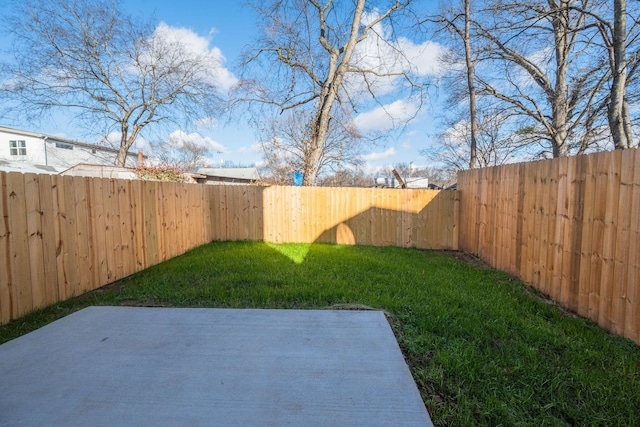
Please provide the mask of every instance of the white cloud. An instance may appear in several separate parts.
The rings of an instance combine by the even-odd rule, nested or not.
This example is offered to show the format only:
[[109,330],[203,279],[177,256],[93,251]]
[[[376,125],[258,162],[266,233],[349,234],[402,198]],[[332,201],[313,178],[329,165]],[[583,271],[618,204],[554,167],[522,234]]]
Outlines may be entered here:
[[169,145],[173,147],[180,147],[186,142],[194,144],[198,146],[205,146],[209,152],[225,152],[226,150],[224,146],[209,137],[205,137],[196,132],[187,134],[187,133],[181,130],[176,130],[169,135],[166,142]]
[[200,129],[206,129],[217,128],[218,124],[218,120],[216,118],[212,117],[206,117],[204,118],[200,118],[195,121],[195,125]]
[[414,116],[418,112],[418,107],[412,102],[403,100],[399,100],[390,104],[379,106],[373,110],[358,115],[353,121],[360,131],[383,131],[391,129],[395,127],[399,124],[404,124]]
[[[402,83],[402,73],[417,77],[441,76],[444,71],[443,65],[439,59],[446,48],[436,42],[428,41],[418,44],[407,38],[401,37],[394,40],[388,28],[382,22],[373,26],[366,38],[356,46],[351,62],[354,67],[363,70],[372,70],[380,74],[393,75],[382,77],[375,77],[371,74],[367,74],[367,82],[360,74],[351,74],[344,80],[351,94],[361,94],[371,90],[377,97],[396,91]],[[367,25],[379,16],[379,12],[375,10],[363,15],[362,24]]]
[[121,132],[111,132],[106,135],[100,137],[96,143],[101,145],[105,145],[109,146],[116,147],[120,145],[121,136]]
[[365,174],[374,176],[379,174],[384,173],[385,167],[386,166],[380,165],[373,165],[369,163],[365,163],[365,164],[360,166],[361,169]]
[[397,43],[398,47],[402,50],[409,61],[414,65],[416,74],[420,76],[441,76],[445,70],[440,58],[446,48],[436,42],[428,41],[418,45],[414,43],[410,40],[405,38],[400,38]]
[[467,119],[462,119],[457,122],[447,129],[446,129],[444,133],[444,137],[448,140],[463,140],[467,139],[470,133],[470,123]]
[[397,152],[395,148],[392,147],[382,152],[377,152],[371,153],[361,156],[361,159],[366,162],[371,162],[383,160],[391,158],[395,156]]
[[155,30],[151,38],[152,46],[156,43],[165,47],[169,44],[172,50],[181,49],[187,57],[198,60],[204,65],[201,71],[204,77],[211,79],[220,88],[222,92],[226,92],[238,81],[231,71],[225,68],[226,59],[218,47],[210,47],[211,39],[211,34],[207,37],[203,37],[186,28],[171,27],[162,21]]
[[238,152],[243,153],[261,153],[265,150],[263,150],[263,146],[260,142],[256,142],[251,145],[247,147],[248,146],[244,146],[239,149],[238,148]]
[[[154,146],[160,145],[164,145],[168,148],[175,149],[180,149],[186,141],[201,147],[205,147],[208,152],[214,153],[227,151],[225,147],[221,144],[209,137],[203,136],[198,133],[187,133],[181,130],[175,130],[160,144],[156,143],[152,144],[144,138],[139,136],[129,152],[140,151],[148,155],[153,155]],[[112,132],[100,138],[96,143],[109,146],[116,148],[120,146],[121,133],[117,132]]]

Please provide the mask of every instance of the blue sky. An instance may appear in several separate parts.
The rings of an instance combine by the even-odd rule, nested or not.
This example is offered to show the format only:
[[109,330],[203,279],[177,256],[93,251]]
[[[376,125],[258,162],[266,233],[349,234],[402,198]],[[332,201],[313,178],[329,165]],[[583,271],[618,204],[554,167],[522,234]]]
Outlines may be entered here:
[[[232,74],[242,49],[251,43],[256,34],[256,21],[252,10],[238,1],[217,1],[205,2],[194,0],[167,1],[149,0],[122,0],[123,7],[134,15],[150,15],[159,23],[164,23],[171,28],[183,30],[199,41],[206,40],[209,49],[218,49],[226,60],[225,65]],[[427,146],[430,136],[434,132],[435,120],[432,113],[436,108],[437,100],[432,98],[415,119],[398,138],[365,151],[365,158],[369,172],[397,162],[412,162],[416,165],[427,164],[426,159],[420,156],[419,151]],[[235,163],[250,164],[260,162],[262,155],[257,149],[257,140],[253,131],[243,121],[235,121],[231,124],[221,121],[215,126],[197,129],[191,136],[208,144],[211,148],[210,164],[215,165],[221,161],[231,161]],[[14,127],[78,139],[83,135],[80,131],[71,127],[61,127],[60,124],[68,121],[56,119],[38,124],[26,124]],[[0,47],[7,46],[7,39],[0,38]],[[362,116],[363,121],[366,117],[375,118],[375,112],[369,111],[369,116]],[[435,58],[426,58],[426,62],[434,63]]]

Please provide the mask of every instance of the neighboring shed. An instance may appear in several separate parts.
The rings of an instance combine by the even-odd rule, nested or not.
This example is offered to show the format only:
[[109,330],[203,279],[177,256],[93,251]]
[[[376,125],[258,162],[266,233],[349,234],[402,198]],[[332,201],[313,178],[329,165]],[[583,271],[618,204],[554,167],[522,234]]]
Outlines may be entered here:
[[429,185],[429,179],[425,177],[413,177],[405,179],[405,180],[407,188],[414,189],[427,189]]
[[60,173],[60,175],[94,177],[116,179],[136,179],[137,177],[133,169],[114,166],[101,165],[79,164]]
[[[424,189],[429,188],[429,179],[425,177],[412,177],[404,179],[406,188],[415,189]],[[374,179],[374,186],[382,188],[401,188],[402,186],[395,177],[390,178],[386,177],[378,177]]]
[[261,179],[256,168],[202,168],[197,171],[198,174],[206,176],[206,183],[214,185],[223,185],[228,184],[232,185],[255,184]]

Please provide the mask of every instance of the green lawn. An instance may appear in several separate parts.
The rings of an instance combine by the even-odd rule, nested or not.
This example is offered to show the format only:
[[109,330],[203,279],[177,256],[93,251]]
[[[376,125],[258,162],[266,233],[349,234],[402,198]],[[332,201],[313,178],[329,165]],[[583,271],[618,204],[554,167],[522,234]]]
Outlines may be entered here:
[[0,328],[0,344],[87,305],[147,305],[193,307],[320,308],[347,308],[368,307],[385,310],[435,424],[456,426],[473,425],[640,425],[640,347],[627,340],[611,336],[590,322],[573,316],[546,302],[520,282],[494,270],[471,265],[457,258],[461,255],[407,249],[297,244],[279,245],[251,242],[225,242],[206,245],[94,292],[34,313]]

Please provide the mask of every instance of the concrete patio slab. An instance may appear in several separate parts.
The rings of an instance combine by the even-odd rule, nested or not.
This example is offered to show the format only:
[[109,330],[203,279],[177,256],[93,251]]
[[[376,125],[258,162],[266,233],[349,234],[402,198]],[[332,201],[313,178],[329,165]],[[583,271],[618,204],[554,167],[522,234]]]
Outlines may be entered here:
[[89,307],[0,346],[0,425],[7,426],[221,425],[230,426],[430,426],[431,421],[384,314],[376,311],[205,309],[108,307]]

